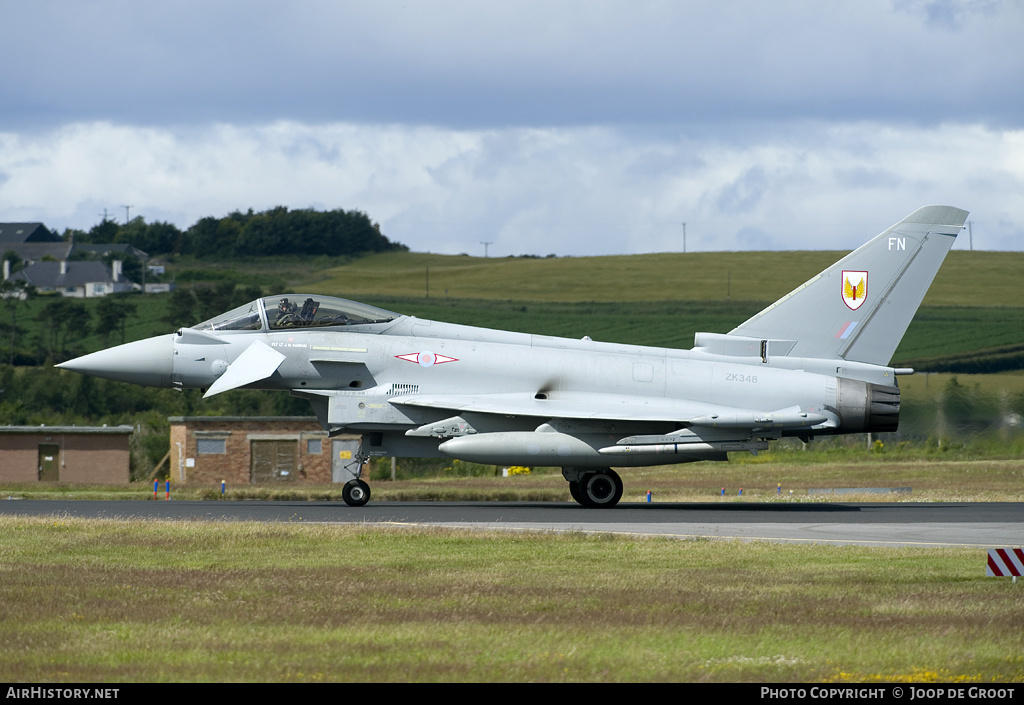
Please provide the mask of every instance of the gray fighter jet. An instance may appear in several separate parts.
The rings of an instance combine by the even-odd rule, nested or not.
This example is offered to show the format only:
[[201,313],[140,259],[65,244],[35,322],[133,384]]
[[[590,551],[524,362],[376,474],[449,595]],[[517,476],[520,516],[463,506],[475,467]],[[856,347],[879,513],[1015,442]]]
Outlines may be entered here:
[[531,335],[423,320],[338,298],[292,294],[262,298],[188,329],[90,354],[59,365],[63,369],[147,386],[206,389],[205,397],[236,388],[287,390],[310,401],[322,426],[330,433],[361,433],[362,443],[343,494],[348,505],[366,504],[370,489],[358,476],[362,463],[372,456],[447,457],[489,464],[561,467],[575,501],[586,507],[615,507],[624,485],[613,468],[727,459],[728,452],[762,450],[779,437],[895,431],[901,402],[896,377],[914,370],[889,367],[890,359],[968,214],[951,206],[921,208],[727,334],[698,333],[691,351]]

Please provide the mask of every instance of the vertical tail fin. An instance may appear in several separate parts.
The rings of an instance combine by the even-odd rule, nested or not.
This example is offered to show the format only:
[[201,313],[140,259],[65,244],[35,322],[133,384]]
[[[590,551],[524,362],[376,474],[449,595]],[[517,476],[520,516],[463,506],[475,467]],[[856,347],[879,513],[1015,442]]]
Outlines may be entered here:
[[927,206],[916,211],[733,330],[730,335],[797,341],[787,355],[796,357],[835,358],[881,365],[887,365],[957,235],[965,223],[968,212],[951,206]]

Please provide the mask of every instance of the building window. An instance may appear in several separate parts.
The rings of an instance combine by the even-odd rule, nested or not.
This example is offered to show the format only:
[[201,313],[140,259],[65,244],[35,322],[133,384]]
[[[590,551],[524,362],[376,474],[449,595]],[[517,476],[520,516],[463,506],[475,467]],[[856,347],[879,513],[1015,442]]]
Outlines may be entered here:
[[322,450],[322,443],[321,439],[307,439],[307,454],[321,454]]
[[201,438],[197,440],[197,454],[226,454],[226,439]]

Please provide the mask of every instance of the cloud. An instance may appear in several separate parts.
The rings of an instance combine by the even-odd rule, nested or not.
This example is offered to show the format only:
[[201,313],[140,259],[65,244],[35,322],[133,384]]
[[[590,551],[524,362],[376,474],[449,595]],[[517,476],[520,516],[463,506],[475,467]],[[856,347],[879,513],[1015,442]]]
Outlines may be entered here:
[[606,254],[679,249],[685,221],[689,249],[851,248],[923,204],[948,203],[972,210],[976,244],[989,249],[1020,249],[1024,167],[1024,92],[1015,89],[1024,73],[1024,4],[1010,0],[865,0],[855,3],[808,3],[802,0],[683,3],[666,0],[523,0],[514,4],[445,0],[358,2],[354,0],[183,0],[173,3],[38,1],[0,4],[0,26],[18,28],[6,36],[5,53],[32,58],[0,78],[0,220],[44,220],[49,226],[85,228],[130,204],[132,214],[188,226],[200,217],[274,206],[363,209],[392,237],[418,250],[479,253],[489,241],[491,254]]
[[141,127],[104,123],[80,123],[34,134],[0,133],[0,221],[42,221],[54,229],[92,227],[105,209],[119,219],[125,204],[148,221],[168,220],[184,228],[205,216],[278,206],[358,209],[381,223],[383,233],[420,251],[482,254],[481,241],[491,242],[491,256],[527,254],[591,255],[681,250],[682,222],[687,222],[688,250],[769,249],[851,249],[924,204],[943,203],[972,210],[975,245],[983,249],[1021,249],[1024,240],[1019,214],[1024,212],[1024,131],[998,131],[979,125],[946,125],[925,129],[864,123],[811,123],[732,141],[688,137],[684,132],[606,127],[526,128],[459,130],[407,125],[313,124],[281,121],[263,125],[213,125],[196,129]]
[[962,29],[968,20],[978,16],[982,17],[996,15],[1003,3],[999,0],[897,0],[894,7],[899,11],[912,15],[924,17],[928,26],[951,31],[956,31]]
[[30,129],[81,121],[147,125],[266,124],[282,120],[309,123],[403,123],[463,129],[631,124],[720,126],[723,122],[803,119],[857,121],[898,121],[928,126],[957,122],[1022,126],[1024,94],[1014,89],[1024,71],[1024,5],[1018,2],[968,2],[864,0],[856,3],[809,3],[799,0],[684,3],[665,1],[525,0],[509,5],[458,0],[360,2],[239,0],[141,3],[119,0],[71,3],[41,0],[0,5],[0,25],[19,29],[6,35],[5,53],[33,57],[14,71],[0,72],[2,127]]

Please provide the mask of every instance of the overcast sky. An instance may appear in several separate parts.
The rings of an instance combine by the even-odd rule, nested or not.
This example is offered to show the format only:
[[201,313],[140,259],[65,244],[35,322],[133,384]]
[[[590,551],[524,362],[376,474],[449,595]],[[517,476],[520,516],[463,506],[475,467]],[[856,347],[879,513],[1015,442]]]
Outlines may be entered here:
[[622,254],[682,250],[685,221],[688,250],[851,249],[923,205],[944,204],[970,209],[975,249],[1024,250],[1024,4],[1018,0],[672,1],[264,1],[7,0],[0,5],[5,40],[0,78],[0,221],[41,221],[53,229],[90,228],[107,212],[116,219],[138,215],[187,227],[203,216],[274,207],[362,210],[388,235],[418,251],[482,255],[488,241],[490,256]]

